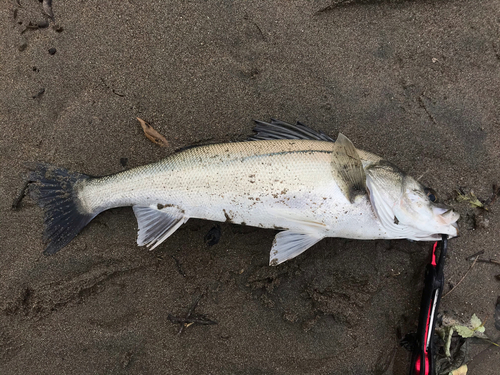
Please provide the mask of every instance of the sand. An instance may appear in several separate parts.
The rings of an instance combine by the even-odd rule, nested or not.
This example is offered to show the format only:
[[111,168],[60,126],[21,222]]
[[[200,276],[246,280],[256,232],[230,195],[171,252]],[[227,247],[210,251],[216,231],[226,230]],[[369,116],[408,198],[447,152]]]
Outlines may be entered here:
[[[446,291],[458,283],[472,263],[464,258],[482,249],[484,258],[500,259],[500,201],[485,212],[453,199],[453,191],[460,188],[485,200],[491,196],[493,184],[500,183],[500,73],[500,0],[357,2],[350,6],[330,6],[333,1],[74,1],[53,1],[54,20],[46,28],[22,30],[45,19],[39,1],[2,1],[0,61],[0,374],[407,374],[410,356],[398,343],[403,334],[416,329],[420,296],[430,244],[404,241],[361,241],[327,238],[297,258],[277,267],[268,267],[268,255],[275,231],[221,224],[222,236],[218,245],[207,247],[203,238],[215,223],[192,219],[152,253],[135,245],[137,224],[130,208],[113,209],[98,216],[72,243],[54,256],[43,256],[43,212],[27,196],[15,211],[10,208],[26,177],[25,162],[43,161],[92,175],[106,175],[161,159],[180,147],[202,143],[241,140],[251,133],[252,119],[301,121],[334,137],[340,130],[358,147],[383,156],[433,188],[462,215],[460,237],[451,241],[446,267]],[[499,292],[498,265],[478,262],[459,286],[442,301],[441,310],[467,320],[476,312],[493,340],[500,339],[492,317]],[[471,343],[469,374],[496,374],[500,365],[500,350],[478,339]],[[194,316],[218,322],[214,325],[192,325],[178,336],[179,326],[167,320],[168,314],[183,317],[200,295]],[[146,120],[169,140],[169,147],[161,148],[144,137],[136,117]]]

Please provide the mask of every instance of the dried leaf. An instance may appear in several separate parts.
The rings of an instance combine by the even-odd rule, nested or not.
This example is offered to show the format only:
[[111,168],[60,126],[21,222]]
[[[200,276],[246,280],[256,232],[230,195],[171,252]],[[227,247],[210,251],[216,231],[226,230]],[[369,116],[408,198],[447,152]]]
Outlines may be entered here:
[[42,4],[44,12],[48,16],[54,21],[54,16],[52,8],[52,0],[43,0],[43,4]]
[[459,368],[455,370],[454,370],[449,374],[454,375],[466,375],[468,370],[466,363]]
[[453,371],[459,368],[465,364],[470,361],[469,352],[470,341],[467,339],[457,338],[452,346],[450,356],[447,357],[442,355],[438,350],[437,352],[435,362],[435,373],[441,375],[449,375]]
[[154,129],[154,128],[143,120],[139,118],[136,119],[140,122],[140,123],[146,137],[154,143],[160,146],[164,147],[168,147],[170,145],[169,144],[165,137]]

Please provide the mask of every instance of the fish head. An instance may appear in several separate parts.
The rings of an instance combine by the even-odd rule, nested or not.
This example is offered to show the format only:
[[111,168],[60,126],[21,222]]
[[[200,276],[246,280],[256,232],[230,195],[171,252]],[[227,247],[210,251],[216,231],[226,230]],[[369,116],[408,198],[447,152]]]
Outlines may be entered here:
[[446,205],[435,202],[435,196],[431,190],[427,188],[392,164],[384,160],[380,160],[366,168],[367,186],[370,196],[370,201],[374,210],[389,238],[406,238],[421,241],[431,241],[440,239],[442,234],[447,234],[450,238],[458,236],[458,227],[456,223],[460,216]]

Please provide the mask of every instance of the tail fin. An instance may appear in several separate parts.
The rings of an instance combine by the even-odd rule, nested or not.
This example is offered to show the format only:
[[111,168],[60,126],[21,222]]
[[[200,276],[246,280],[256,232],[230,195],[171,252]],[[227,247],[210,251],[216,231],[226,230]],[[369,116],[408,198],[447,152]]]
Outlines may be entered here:
[[75,189],[75,185],[90,178],[83,174],[70,172],[65,169],[56,167],[46,164],[35,164],[29,176],[29,189],[30,195],[45,212],[45,223],[44,240],[49,243],[44,252],[46,255],[54,254],[70,242],[97,214],[84,212],[78,199]]

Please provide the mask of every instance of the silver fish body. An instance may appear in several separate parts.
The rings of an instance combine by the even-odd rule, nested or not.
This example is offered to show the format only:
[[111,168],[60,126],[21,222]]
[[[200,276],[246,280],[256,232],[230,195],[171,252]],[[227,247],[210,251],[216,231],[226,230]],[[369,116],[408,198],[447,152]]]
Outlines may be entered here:
[[[458,215],[429,201],[421,185],[396,167],[374,155],[355,148],[344,136],[342,143],[313,139],[270,139],[202,146],[188,149],[170,156],[158,162],[101,178],[75,177],[71,187],[73,209],[80,217],[80,224],[88,222],[100,212],[115,207],[132,206],[137,217],[139,226],[138,244],[155,248],[190,218],[195,218],[267,228],[280,229],[272,246],[270,264],[277,264],[294,257],[325,237],[337,237],[357,239],[388,239],[407,238],[415,240],[436,240],[439,234],[457,235],[456,222]],[[54,207],[58,207],[53,197],[46,198],[39,192],[37,198],[46,211],[46,219],[54,216]],[[57,251],[74,237],[59,239],[49,232],[49,252]],[[48,181],[47,172],[41,170],[31,179],[43,189],[44,181]]]

